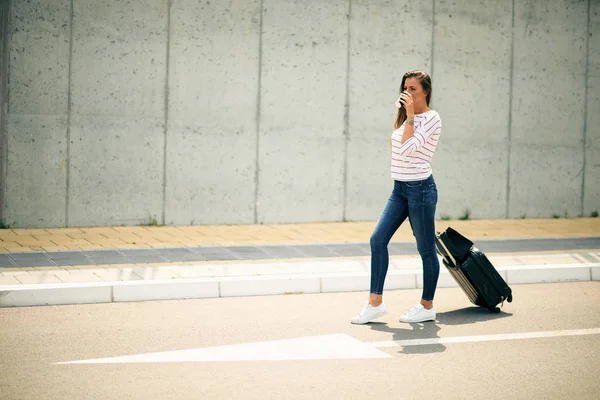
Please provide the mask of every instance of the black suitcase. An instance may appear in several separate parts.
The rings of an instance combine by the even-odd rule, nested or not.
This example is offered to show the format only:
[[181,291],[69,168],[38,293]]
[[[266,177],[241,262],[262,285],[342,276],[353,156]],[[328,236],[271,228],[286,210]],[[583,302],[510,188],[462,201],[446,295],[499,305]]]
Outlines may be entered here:
[[512,291],[485,255],[475,247],[473,243],[452,228],[447,228],[445,232],[436,234],[436,247],[438,252],[443,258],[443,263],[473,304],[483,307],[495,312],[500,312],[498,305],[505,301],[512,302]]

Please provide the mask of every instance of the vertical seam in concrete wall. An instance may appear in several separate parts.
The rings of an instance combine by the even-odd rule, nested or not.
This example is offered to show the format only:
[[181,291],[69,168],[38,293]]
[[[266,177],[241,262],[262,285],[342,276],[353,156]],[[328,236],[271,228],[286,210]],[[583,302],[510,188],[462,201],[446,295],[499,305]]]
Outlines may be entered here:
[[507,153],[507,166],[506,189],[506,199],[505,218],[509,219],[510,192],[510,176],[511,156],[512,144],[511,146],[512,134],[512,112],[513,90],[513,80],[514,58],[514,41],[515,19],[515,0],[513,0],[512,5],[511,39],[511,51],[509,71],[509,93],[508,122]]
[[7,224],[5,220],[6,216],[6,193],[7,185],[6,185],[8,166],[7,132],[8,104],[8,85],[9,63],[9,30],[11,3],[11,0],[5,0],[0,10],[0,32],[2,35],[0,46],[2,47],[0,63],[2,63],[0,78],[1,103],[0,106],[0,223]]
[[351,25],[352,0],[348,0],[347,25],[347,48],[346,81],[346,92],[344,116],[344,129],[343,133],[344,143],[344,155],[343,178],[343,200],[342,221],[347,221],[347,196],[348,174],[348,147],[350,138],[349,129],[349,115],[350,111],[349,106],[349,96],[350,57],[351,35],[351,30],[350,23]]
[[260,165],[259,161],[260,153],[260,129],[261,107],[261,86],[262,64],[262,46],[263,24],[263,1],[261,0],[260,3],[259,37],[258,50],[258,70],[257,93],[256,122],[256,137],[255,168],[255,184],[254,207],[254,224],[258,223],[258,205],[259,187],[260,171],[259,169]]
[[71,111],[72,101],[71,97],[72,77],[73,39],[74,0],[70,0],[70,16],[69,49],[68,72],[67,103],[67,121],[66,138],[67,144],[66,153],[66,170],[65,181],[66,185],[65,190],[65,226],[69,227],[69,204],[70,182],[70,176],[71,136]]
[[167,196],[166,192],[167,182],[167,150],[168,140],[167,142],[168,124],[169,90],[169,75],[170,53],[171,14],[171,0],[167,0],[167,19],[166,42],[165,78],[164,95],[164,116],[163,139],[163,179],[162,214],[161,219],[164,226],[166,223],[166,200]]
[[585,208],[585,178],[587,134],[587,120],[588,98],[588,84],[589,62],[589,53],[590,31],[591,15],[590,17],[591,9],[591,0],[588,0],[587,20],[586,43],[585,68],[584,79],[584,99],[583,132],[583,163],[581,171],[582,176],[581,203],[581,216],[584,216]]
[[431,64],[429,73],[431,78],[433,79],[434,69],[434,49],[435,27],[435,0],[432,0],[432,20],[431,41],[431,45],[430,62]]

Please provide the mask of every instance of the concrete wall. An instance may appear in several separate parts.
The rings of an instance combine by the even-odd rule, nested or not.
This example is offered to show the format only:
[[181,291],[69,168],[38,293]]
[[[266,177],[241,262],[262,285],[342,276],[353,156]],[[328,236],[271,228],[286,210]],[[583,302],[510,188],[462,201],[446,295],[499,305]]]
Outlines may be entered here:
[[171,1],[170,22],[168,77],[168,105],[166,147],[166,179],[165,222],[171,224],[247,223],[254,221],[255,215],[257,148],[257,113],[260,48],[260,31],[261,11],[260,0],[251,0],[227,2],[212,2],[192,0]]
[[393,105],[403,72],[421,67],[433,75],[433,107],[442,115],[443,134],[432,165],[440,194],[437,217],[460,217],[469,208],[472,218],[509,218],[589,215],[600,208],[600,0],[432,0],[416,2],[393,0],[333,0],[329,1],[251,0],[210,1],[188,0],[14,0],[2,4],[8,12],[8,47],[2,51],[9,67],[0,70],[7,81],[8,110],[3,131],[6,144],[5,173],[0,175],[7,192],[0,199],[2,222],[14,227],[42,227],[139,224],[154,221],[167,224],[258,223],[359,220],[374,220],[379,216],[392,187],[389,170],[389,139],[396,111]]
[[508,217],[539,216],[550,213],[574,215],[581,213],[583,191],[582,190],[586,103],[586,74],[588,27],[587,21],[589,5],[587,1],[564,1],[542,2],[533,0],[515,2],[513,39],[514,43],[512,92],[512,114]]
[[127,0],[113,1],[77,0],[73,2],[71,76],[70,83],[71,113],[70,132],[70,168],[68,184],[68,200],[67,223],[71,226],[106,224],[133,224],[161,215],[164,203],[165,103],[166,50],[168,5],[162,0]]
[[70,157],[68,146],[69,114],[69,69],[71,34],[70,0],[12,0],[9,18],[8,114],[6,130],[8,156],[7,160],[5,212],[4,217],[7,225],[19,227],[66,226],[67,180]]
[[3,217],[6,189],[7,148],[6,128],[6,124],[8,105],[8,87],[7,83],[8,72],[8,42],[9,0],[4,0],[0,2],[0,227],[4,227],[5,222]]
[[584,179],[583,190],[583,212],[586,216],[600,208],[600,1],[595,0],[590,3],[590,10],[588,14],[589,24],[587,57],[586,102],[585,139],[584,168],[582,175]]

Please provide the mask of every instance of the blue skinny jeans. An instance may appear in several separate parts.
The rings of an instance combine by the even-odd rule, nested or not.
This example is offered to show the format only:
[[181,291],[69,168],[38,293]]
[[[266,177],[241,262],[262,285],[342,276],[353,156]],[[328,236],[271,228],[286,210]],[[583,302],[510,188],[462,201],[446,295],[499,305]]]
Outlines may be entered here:
[[388,244],[396,231],[408,216],[417,243],[417,247],[423,263],[423,286],[422,299],[428,301],[433,300],[438,280],[440,267],[435,244],[435,213],[438,197],[437,190],[433,175],[424,180],[406,182],[394,181],[394,188],[370,239],[371,255],[371,276],[370,293],[382,295],[389,262]]

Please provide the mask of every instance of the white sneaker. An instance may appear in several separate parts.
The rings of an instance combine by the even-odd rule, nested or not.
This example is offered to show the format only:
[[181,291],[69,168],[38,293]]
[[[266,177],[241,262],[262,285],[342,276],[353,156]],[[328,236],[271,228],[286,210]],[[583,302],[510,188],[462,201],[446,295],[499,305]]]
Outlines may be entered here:
[[423,305],[419,303],[416,305],[404,315],[399,318],[400,322],[412,323],[416,323],[434,320],[436,319],[436,315],[434,307],[429,310],[425,309]]
[[387,310],[385,305],[383,302],[377,307],[372,306],[367,302],[360,313],[351,319],[351,324],[365,324],[373,320],[383,316],[387,314]]

